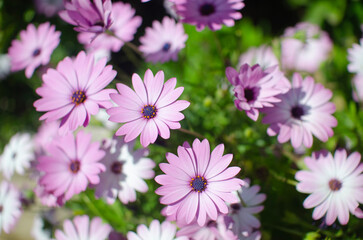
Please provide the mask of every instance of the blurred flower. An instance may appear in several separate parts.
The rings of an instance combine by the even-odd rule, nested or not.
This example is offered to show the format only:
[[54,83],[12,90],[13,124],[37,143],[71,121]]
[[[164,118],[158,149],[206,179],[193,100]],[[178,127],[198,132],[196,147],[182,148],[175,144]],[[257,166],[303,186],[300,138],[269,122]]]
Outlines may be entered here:
[[270,67],[277,65],[279,65],[279,62],[273,51],[271,47],[266,45],[262,45],[262,46],[255,48],[257,47],[250,47],[247,52],[246,52],[239,57],[239,61],[237,69],[238,67],[239,69],[242,65],[247,64],[251,66],[257,64],[259,64],[262,69],[265,70]]
[[96,64],[92,55],[86,55],[82,50],[73,61],[70,57],[67,57],[58,64],[57,69],[50,69],[43,76],[43,85],[35,90],[42,98],[34,102],[37,111],[48,111],[39,118],[50,122],[61,118],[60,133],[63,135],[69,131],[73,131],[82,125],[86,127],[90,120],[91,115],[97,114],[100,107],[107,108],[112,106],[109,96],[110,93],[117,92],[113,89],[103,89],[116,77],[116,71],[112,70],[112,66],[106,65],[106,58],[99,60]]
[[34,192],[36,195],[40,200],[41,204],[45,206],[52,207],[63,206],[65,202],[64,195],[64,194],[61,195],[57,197],[52,192],[48,192],[45,187],[39,183],[38,183],[36,187],[34,188]]
[[197,1],[193,0],[172,0],[175,4],[176,11],[181,17],[181,21],[187,23],[191,24],[196,26],[197,31],[201,31],[207,26],[213,31],[221,29],[222,25],[223,24],[229,27],[234,26],[234,20],[242,19],[242,14],[239,12],[244,6],[243,0],[201,0]]
[[108,120],[109,116],[106,111],[105,109],[100,109],[100,110],[95,116],[96,119],[102,123],[103,127],[110,130],[114,130],[116,129],[118,124],[114,122],[112,122]]
[[118,52],[124,44],[126,42],[132,41],[136,32],[138,27],[141,25],[142,19],[141,17],[135,15],[135,10],[128,4],[120,2],[117,2],[112,5],[112,9],[113,23],[106,32],[98,34],[93,32],[82,32],[78,35],[78,39],[80,43],[84,44],[87,49],[97,50],[98,49],[112,50],[114,52]]
[[331,40],[326,32],[320,30],[319,27],[313,24],[305,22],[301,22],[303,23],[299,23],[294,27],[290,27],[286,29],[284,34],[282,38],[281,47],[281,56],[282,68],[288,70],[292,70],[305,71],[311,73],[315,72],[319,67],[322,62],[326,60],[331,50],[333,45]]
[[158,134],[164,139],[168,139],[170,135],[169,129],[177,129],[181,127],[179,121],[183,119],[184,115],[180,112],[188,107],[190,103],[184,100],[177,100],[183,91],[183,86],[175,89],[176,83],[176,78],[171,78],[164,85],[164,72],[160,71],[154,76],[149,68],[145,73],[143,82],[138,74],[133,74],[132,81],[135,91],[123,84],[117,83],[117,88],[120,94],[116,93],[110,94],[111,99],[119,106],[107,109],[107,112],[110,116],[109,120],[113,122],[126,123],[116,131],[116,136],[125,135],[124,141],[128,142],[136,138],[141,132],[141,144],[145,147],[156,141]]
[[43,220],[40,215],[36,215],[34,219],[33,224],[31,231],[31,236],[36,240],[47,240],[51,239],[51,234],[50,230],[48,230],[44,229],[44,224]]
[[51,17],[58,13],[59,11],[64,9],[64,0],[34,0],[36,11],[39,13],[41,13],[48,17]]
[[175,6],[175,2],[174,4],[173,0],[164,0],[163,3],[163,5],[167,13],[173,18],[177,20],[179,18],[176,12]]
[[170,60],[176,61],[178,59],[178,55],[179,51],[185,47],[185,42],[188,37],[185,33],[182,23],[177,23],[172,19],[168,17],[164,17],[161,23],[158,21],[153,21],[153,26],[146,28],[144,36],[140,38],[141,45],[139,48],[144,55],[147,61],[155,63],[158,62],[162,63],[166,62]]
[[161,223],[157,220],[153,220],[150,224],[149,230],[144,224],[138,226],[137,229],[137,234],[133,232],[128,232],[127,236],[128,240],[188,240],[188,238],[186,237],[179,237],[175,238],[176,229],[175,225],[167,221],[165,221]]
[[46,149],[48,145],[52,142],[53,138],[57,137],[58,135],[58,131],[60,123],[59,121],[54,121],[52,122],[43,122],[41,126],[39,127],[37,132],[35,136],[34,137],[34,147],[36,154],[45,154]]
[[64,232],[60,230],[55,230],[55,236],[56,240],[74,240],[78,239],[87,240],[107,240],[108,236],[112,229],[110,225],[102,223],[102,219],[98,217],[93,218],[91,222],[88,216],[83,215],[81,216],[76,216],[73,220],[73,222],[69,220],[65,220],[63,224]]
[[2,228],[3,229],[5,233],[10,233],[10,232],[14,227],[20,217],[22,212],[21,207],[20,197],[20,193],[12,184],[5,181],[2,181],[0,187],[0,233]]
[[126,144],[123,140],[119,139],[113,139],[107,148],[105,149],[106,155],[100,162],[105,165],[106,171],[100,174],[100,183],[96,186],[95,197],[104,197],[110,205],[115,201],[117,196],[125,205],[129,202],[134,202],[136,199],[136,194],[135,190],[145,193],[149,189],[143,179],[150,179],[154,177],[154,171],[152,170],[155,165],[154,161],[145,157],[148,153],[148,149],[140,149],[134,152],[133,150],[135,141]]
[[363,75],[363,38],[361,38],[360,41],[360,45],[356,44],[353,44],[352,48],[348,49],[348,61],[349,59],[348,70],[350,72],[355,73]]
[[271,124],[266,132],[271,136],[274,136],[278,134],[278,141],[281,143],[287,142],[291,138],[291,143],[294,148],[299,148],[302,144],[309,148],[312,146],[313,141],[312,134],[320,140],[324,142],[334,134],[332,128],[333,127],[337,126],[337,121],[332,115],[335,111],[335,104],[327,101],[332,97],[332,92],[319,83],[315,84],[313,78],[308,76],[303,80],[300,74],[296,73],[293,76],[293,85],[291,90],[284,94],[278,96],[281,100],[281,102],[275,103],[273,108],[264,108],[263,111],[267,115],[263,118],[262,122],[266,124]]
[[69,200],[72,196],[85,190],[89,182],[93,184],[98,184],[100,180],[99,177],[100,172],[105,171],[105,166],[99,162],[104,157],[105,153],[104,151],[99,149],[99,143],[97,142],[91,143],[91,135],[80,131],[75,137],[70,133],[65,136],[54,139],[47,149],[48,155],[38,157],[38,170],[45,173],[40,179],[40,184],[44,186],[47,191],[53,193],[56,198],[64,194],[65,200]]
[[228,214],[228,208],[225,202],[233,203],[239,200],[232,192],[240,188],[244,181],[233,177],[240,171],[240,167],[228,167],[233,158],[232,154],[223,155],[224,148],[223,144],[218,145],[210,155],[209,141],[205,139],[201,142],[195,138],[192,148],[186,141],[182,146],[178,147],[178,156],[168,152],[166,156],[168,163],[163,163],[159,164],[160,168],[165,174],[156,176],[155,181],[163,186],[159,187],[155,192],[163,197],[159,200],[163,204],[168,205],[165,212],[168,215],[174,215],[177,222],[189,224],[195,219],[201,227],[207,222],[207,214],[212,220],[216,220],[219,213]]
[[226,67],[226,74],[227,78],[234,87],[235,98],[235,104],[238,109],[246,112],[247,116],[253,120],[256,121],[259,115],[259,109],[267,107],[272,107],[273,103],[281,101],[276,95],[286,92],[290,88],[290,84],[283,74],[278,68],[278,66],[274,66],[264,70],[257,64],[251,67],[247,64],[243,64],[240,68],[238,73],[233,67]]
[[243,232],[242,234],[239,238],[239,240],[260,240],[261,238],[261,233],[260,231],[256,231],[251,233]]
[[11,67],[11,63],[10,58],[8,54],[0,54],[0,80],[1,80],[8,76],[10,72]]
[[315,208],[312,216],[314,220],[321,219],[326,213],[325,221],[327,225],[332,225],[337,218],[342,225],[348,224],[349,218],[349,212],[354,214],[359,203],[363,203],[363,164],[360,163],[361,155],[357,152],[352,153],[347,157],[346,149],[338,149],[335,153],[333,158],[332,154],[326,151],[314,152],[311,157],[306,157],[304,160],[309,170],[303,170],[296,173],[295,177],[299,182],[296,187],[297,191],[304,193],[311,193],[305,200],[303,204],[305,208]]
[[111,0],[65,0],[65,10],[59,12],[59,16],[65,21],[70,24],[75,26],[77,26],[73,29],[79,32],[85,32],[100,33],[104,32],[109,29],[113,21],[112,16],[112,4]]
[[16,172],[21,175],[23,175],[26,169],[30,168],[30,163],[34,158],[33,139],[29,133],[17,133],[12,137],[7,145],[6,145],[2,154],[0,157],[0,169],[6,179],[9,180],[13,176],[14,172]]
[[352,96],[353,94],[353,99],[357,102],[363,102],[363,75],[359,74],[357,74],[352,78],[353,91]]
[[8,50],[9,55],[11,62],[11,71],[17,71],[25,69],[25,74],[27,78],[30,78],[33,74],[34,71],[38,66],[47,64],[50,60],[50,57],[53,51],[58,45],[60,41],[60,32],[55,31],[55,27],[48,22],[42,24],[41,23],[37,29],[32,23],[27,26],[27,29],[20,32],[20,40],[12,40],[11,46]]

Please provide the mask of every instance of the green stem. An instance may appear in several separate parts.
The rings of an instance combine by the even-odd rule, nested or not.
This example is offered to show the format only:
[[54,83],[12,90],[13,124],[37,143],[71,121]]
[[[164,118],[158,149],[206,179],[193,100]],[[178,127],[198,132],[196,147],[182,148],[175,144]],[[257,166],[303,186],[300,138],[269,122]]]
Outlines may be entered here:
[[179,131],[193,136],[195,136],[199,138],[204,139],[206,138],[202,135],[198,133],[194,132],[191,131],[186,129],[181,128],[176,130],[180,130]]

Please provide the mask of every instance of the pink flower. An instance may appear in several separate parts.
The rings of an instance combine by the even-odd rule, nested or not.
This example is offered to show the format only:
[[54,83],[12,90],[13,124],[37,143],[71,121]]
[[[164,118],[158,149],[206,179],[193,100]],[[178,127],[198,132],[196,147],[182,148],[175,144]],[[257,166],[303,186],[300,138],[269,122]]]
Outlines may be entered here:
[[87,49],[94,49],[92,50],[103,49],[111,50],[114,52],[118,52],[124,44],[126,42],[132,41],[136,32],[138,27],[141,25],[142,19],[141,17],[135,15],[135,11],[130,4],[126,4],[121,2],[117,2],[113,4],[112,8],[113,24],[109,27],[108,32],[98,34],[93,32],[82,32],[78,35],[78,39],[80,43],[85,44]]
[[47,17],[51,17],[58,13],[60,10],[64,9],[64,0],[34,0],[35,5],[36,9],[37,12],[40,13],[44,14]]
[[178,156],[167,152],[166,157],[169,163],[160,163],[160,168],[166,175],[160,175],[155,177],[155,181],[162,185],[155,192],[163,197],[159,200],[163,204],[168,205],[165,212],[168,216],[173,215],[178,222],[188,224],[195,220],[201,227],[206,223],[207,215],[213,220],[216,220],[219,213],[228,214],[228,208],[225,202],[233,203],[238,202],[238,198],[232,192],[240,188],[244,181],[233,177],[240,171],[240,167],[231,167],[227,168],[232,160],[232,154],[223,155],[224,148],[223,144],[218,145],[210,155],[209,141],[205,139],[201,142],[195,138],[192,148],[186,141],[182,146],[178,147]]
[[244,7],[243,0],[201,0],[197,1],[193,0],[173,0],[178,14],[181,16],[181,21],[189,24],[196,25],[197,31],[201,31],[207,26],[213,31],[221,29],[222,25],[223,24],[229,27],[234,26],[234,20],[242,19],[242,14],[238,11]]
[[278,135],[278,140],[281,144],[291,139],[292,147],[297,148],[303,144],[306,147],[311,148],[313,141],[312,134],[325,143],[329,137],[333,136],[333,132],[332,127],[337,126],[337,121],[332,115],[335,111],[335,106],[332,102],[328,102],[332,96],[332,92],[319,83],[315,85],[314,79],[308,76],[303,80],[300,74],[296,73],[293,76],[293,81],[292,88],[287,93],[277,96],[282,102],[275,103],[273,107],[269,108],[264,108],[263,111],[267,115],[263,118],[262,122],[266,124],[271,124],[268,129],[267,133],[271,136]]
[[64,136],[54,139],[47,149],[48,155],[38,157],[38,170],[45,173],[40,179],[40,184],[44,186],[47,191],[52,193],[56,198],[64,194],[65,200],[69,200],[72,196],[85,190],[89,182],[93,184],[98,184],[100,180],[99,175],[101,171],[105,171],[105,166],[98,162],[104,157],[105,152],[99,149],[99,143],[97,142],[91,143],[91,134],[86,134],[81,131],[75,137],[70,133]]
[[10,47],[8,51],[11,62],[11,71],[17,71],[25,69],[25,74],[27,78],[30,78],[33,74],[34,71],[38,66],[47,64],[50,60],[50,57],[53,51],[58,45],[60,41],[60,32],[55,31],[55,27],[48,22],[42,24],[41,23],[37,29],[32,23],[27,26],[27,29],[20,32],[20,40],[13,40]]
[[92,55],[86,55],[82,50],[73,61],[70,57],[67,57],[58,64],[57,69],[50,69],[43,76],[43,85],[35,90],[42,98],[34,102],[37,111],[48,111],[39,118],[50,122],[61,118],[60,133],[63,134],[69,131],[75,131],[80,125],[87,126],[90,120],[90,116],[98,113],[100,107],[107,108],[112,106],[109,96],[110,93],[117,92],[113,89],[103,89],[116,77],[116,71],[112,70],[112,66],[109,65],[105,67],[106,63],[105,58],[95,63]]
[[87,32],[100,33],[104,32],[109,29],[111,25],[113,20],[111,15],[112,11],[112,4],[111,0],[65,0],[65,10],[61,11],[59,15],[63,20],[75,26],[74,30],[81,32]]
[[46,149],[48,145],[52,142],[53,138],[57,137],[58,135],[58,131],[60,122],[56,121],[53,121],[53,122],[46,123],[48,122],[43,122],[41,126],[38,128],[38,132],[36,134],[34,138],[34,146],[36,154],[45,154]]
[[185,47],[185,42],[188,37],[185,33],[182,23],[177,23],[172,19],[168,17],[164,17],[161,23],[158,21],[154,21],[152,28],[148,27],[145,31],[145,35],[140,38],[141,45],[139,48],[146,58],[146,61],[150,61],[154,63],[159,62],[163,63],[168,61],[172,59],[174,61],[178,60],[178,55],[179,51]]
[[0,185],[0,205],[1,209],[0,214],[0,233],[2,228],[3,229],[5,233],[10,233],[10,232],[14,227],[19,219],[22,213],[20,197],[20,193],[12,184],[5,181],[2,181]]
[[314,152],[311,157],[306,157],[304,160],[309,170],[303,170],[296,173],[295,177],[299,182],[296,187],[298,192],[307,193],[311,193],[305,200],[303,204],[304,208],[315,208],[312,215],[314,220],[320,219],[326,214],[325,219],[326,225],[331,225],[338,218],[339,222],[343,225],[347,224],[349,220],[349,212],[355,215],[358,205],[363,203],[363,164],[360,163],[361,156],[357,151],[347,156],[346,150],[342,149],[338,149],[335,153],[333,158],[332,154],[326,151]]
[[262,69],[264,70],[268,68],[279,64],[279,62],[272,49],[270,46],[263,45],[256,48],[257,47],[251,47],[246,51],[248,52],[243,53],[239,58],[238,68],[240,68],[242,65],[247,63],[251,66],[257,64],[259,64]]
[[360,39],[360,44],[353,44],[352,48],[348,49],[348,58],[349,62],[348,67],[348,71],[353,73],[357,73],[358,74],[363,75],[363,38]]
[[128,142],[136,138],[141,133],[141,143],[145,148],[151,143],[155,142],[159,133],[162,138],[167,139],[171,136],[169,129],[177,129],[181,127],[179,121],[183,119],[184,115],[180,112],[188,107],[190,103],[184,100],[177,100],[183,91],[183,86],[175,89],[176,83],[176,78],[171,78],[164,85],[164,72],[160,71],[154,76],[150,69],[145,72],[144,81],[136,73],[131,77],[135,92],[126,85],[119,83],[116,85],[120,94],[115,93],[110,95],[111,98],[119,107],[112,107],[106,111],[110,116],[109,120],[113,122],[126,123],[116,131],[116,136],[125,135],[124,141]]
[[251,67],[247,64],[245,64],[240,67],[239,73],[231,67],[226,67],[226,75],[231,84],[234,86],[235,98],[235,104],[238,109],[242,111],[246,111],[247,116],[253,120],[256,121],[259,115],[259,109],[267,107],[272,107],[273,103],[281,101],[275,96],[281,93],[285,92],[290,88],[290,84],[283,74],[278,68],[278,66],[274,66],[264,70],[257,64]]
[[74,240],[78,239],[87,240],[104,240],[108,239],[108,236],[112,229],[110,225],[102,223],[102,219],[98,217],[93,218],[91,222],[88,216],[84,215],[80,216],[76,216],[73,220],[73,222],[69,220],[65,220],[63,224],[64,232],[60,230],[55,230],[55,236],[56,240]]

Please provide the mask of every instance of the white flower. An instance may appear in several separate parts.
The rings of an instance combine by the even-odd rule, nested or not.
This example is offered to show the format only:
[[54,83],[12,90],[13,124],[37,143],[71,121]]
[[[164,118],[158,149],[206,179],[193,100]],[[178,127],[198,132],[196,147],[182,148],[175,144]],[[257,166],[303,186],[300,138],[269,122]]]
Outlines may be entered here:
[[361,38],[360,41],[360,45],[357,44],[353,44],[352,48],[348,49],[348,59],[350,63],[348,65],[348,71],[353,73],[362,74],[363,76],[363,38]]
[[0,54],[0,80],[5,78],[10,72],[11,66],[10,58],[9,58],[8,54]]
[[246,52],[240,56],[238,66],[237,68],[239,68],[244,64],[246,63],[252,66],[256,64],[259,64],[263,70],[268,68],[279,64],[279,62],[272,49],[270,46],[263,45],[257,48],[253,47],[249,48],[247,52]]
[[22,212],[21,209],[20,194],[18,190],[11,184],[5,181],[3,181],[0,186],[0,233],[2,228],[6,232],[4,233],[9,233],[10,231],[14,226],[17,222]]
[[50,231],[43,228],[44,227],[44,223],[42,218],[38,215],[36,215],[34,219],[33,226],[32,225],[31,236],[36,240],[49,240],[51,235]]

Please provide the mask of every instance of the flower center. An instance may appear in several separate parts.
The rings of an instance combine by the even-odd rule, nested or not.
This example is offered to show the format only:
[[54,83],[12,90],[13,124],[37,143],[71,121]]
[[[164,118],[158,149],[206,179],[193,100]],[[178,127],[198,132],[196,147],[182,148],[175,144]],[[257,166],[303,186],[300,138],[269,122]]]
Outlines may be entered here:
[[38,48],[34,50],[32,55],[34,56],[32,57],[37,57],[39,54],[40,56],[41,50]]
[[1,205],[0,205],[0,212],[1,214],[3,210],[3,206]]
[[157,108],[156,110],[155,106],[151,105],[145,105],[141,112],[142,113],[144,118],[146,119],[150,119],[155,117],[157,112]]
[[206,226],[209,227],[217,227],[217,225],[216,221],[211,220],[207,222]]
[[236,203],[232,204],[230,206],[232,209],[237,211],[240,210],[241,206],[240,204]]
[[116,174],[120,174],[122,172],[122,168],[123,164],[121,162],[117,161],[115,161],[111,166],[111,171]]
[[86,96],[84,92],[82,91],[75,91],[74,93],[73,91],[72,99],[71,97],[73,104],[74,102],[77,106],[78,105],[82,103],[86,100]]
[[213,4],[209,3],[204,3],[206,4],[201,5],[199,9],[199,11],[202,16],[208,16],[214,13],[215,11],[215,6]]
[[69,166],[72,173],[76,174],[80,169],[80,161],[76,160],[75,160],[71,162]]
[[245,88],[244,91],[244,96],[248,103],[249,102],[256,99],[253,98],[255,98],[254,95],[255,95],[254,92],[254,90],[250,88]]
[[337,191],[341,189],[342,185],[342,184],[339,180],[335,179],[333,179],[329,181],[329,188],[333,191]]
[[190,185],[194,191],[200,192],[206,189],[207,182],[205,178],[200,176],[196,176],[198,177],[192,178],[191,182],[190,180]]
[[171,44],[169,43],[165,43],[162,48],[163,53],[164,52],[168,52],[171,47]]
[[300,120],[301,118],[305,113],[304,114],[304,109],[300,106],[294,106],[291,110],[291,114],[293,118],[298,119]]

